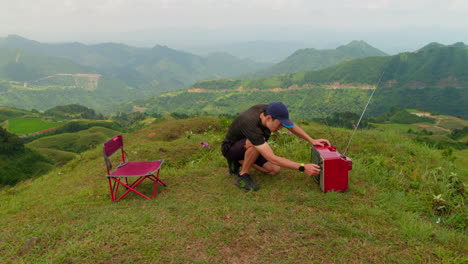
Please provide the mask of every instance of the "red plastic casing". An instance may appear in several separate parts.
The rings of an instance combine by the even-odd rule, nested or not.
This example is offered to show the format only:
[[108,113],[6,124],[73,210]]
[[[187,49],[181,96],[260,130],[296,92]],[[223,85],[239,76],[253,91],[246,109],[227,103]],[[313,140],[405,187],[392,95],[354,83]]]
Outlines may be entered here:
[[321,171],[319,177],[319,183],[320,187],[323,192],[336,191],[344,191],[348,189],[348,171],[352,170],[352,160],[336,151],[336,147],[328,145],[323,146],[313,146],[311,151],[312,155],[312,162],[321,166]]

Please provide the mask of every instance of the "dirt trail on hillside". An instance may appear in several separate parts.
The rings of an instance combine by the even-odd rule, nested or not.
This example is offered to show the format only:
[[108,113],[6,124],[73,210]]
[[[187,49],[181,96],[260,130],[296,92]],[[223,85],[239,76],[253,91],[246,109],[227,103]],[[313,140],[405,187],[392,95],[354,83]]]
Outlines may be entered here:
[[321,86],[305,85],[301,87],[294,85],[287,88],[279,88],[281,87],[274,88],[264,89],[254,88],[249,88],[247,89],[240,85],[237,89],[215,89],[193,88],[186,90],[191,93],[214,92],[221,92],[244,91],[271,91],[276,92],[285,91],[298,90],[315,88],[336,89],[359,89],[368,90],[377,88],[375,85],[351,85],[341,84],[336,82],[334,83]]
[[452,132],[451,131],[451,130],[435,125],[421,124],[416,124],[416,126],[424,128],[433,128],[444,131],[448,133]]

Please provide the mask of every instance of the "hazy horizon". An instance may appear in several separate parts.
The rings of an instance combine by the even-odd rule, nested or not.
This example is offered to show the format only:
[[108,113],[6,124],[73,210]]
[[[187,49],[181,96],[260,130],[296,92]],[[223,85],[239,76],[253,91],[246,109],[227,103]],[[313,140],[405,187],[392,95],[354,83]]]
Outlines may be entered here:
[[437,0],[331,0],[326,2],[313,0],[250,0],[226,1],[204,0],[136,0],[132,1],[126,0],[22,0],[12,1],[0,0],[5,8],[0,9],[0,36],[5,37],[11,34],[18,35],[35,41],[51,43],[76,42],[87,44],[94,44],[106,42],[123,43],[128,45],[142,47],[152,47],[158,44],[197,53],[220,51],[233,44],[262,41],[266,43],[287,43],[293,48],[334,48],[348,43],[353,40],[363,40],[375,47],[390,54],[417,49],[430,42],[438,42],[442,44],[452,44],[456,42],[468,42],[468,1],[456,0],[441,1]]

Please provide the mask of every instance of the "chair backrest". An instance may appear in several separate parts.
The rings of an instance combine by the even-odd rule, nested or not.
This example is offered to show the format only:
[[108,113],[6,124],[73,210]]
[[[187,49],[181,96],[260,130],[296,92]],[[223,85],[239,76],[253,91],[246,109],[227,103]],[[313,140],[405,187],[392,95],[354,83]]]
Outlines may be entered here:
[[115,136],[111,139],[103,144],[104,155],[108,157],[115,153],[115,152],[123,147],[123,139],[122,135],[118,135],[116,136]]
[[110,156],[120,149],[122,149],[122,162],[125,162],[125,158],[123,150],[123,139],[122,135],[118,135],[116,136],[115,136],[111,139],[103,144],[103,152],[106,165],[109,175],[111,168],[112,170],[112,164],[110,161],[109,156]]

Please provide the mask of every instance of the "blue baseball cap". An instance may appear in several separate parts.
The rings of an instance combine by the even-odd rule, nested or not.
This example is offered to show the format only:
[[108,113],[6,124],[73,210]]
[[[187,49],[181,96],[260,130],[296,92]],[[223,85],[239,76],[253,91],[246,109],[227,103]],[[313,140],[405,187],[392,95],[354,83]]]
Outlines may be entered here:
[[283,103],[279,102],[274,102],[269,104],[266,108],[265,112],[267,115],[271,115],[273,118],[277,119],[281,122],[282,126],[286,128],[290,128],[295,126],[293,122],[289,119],[289,113],[287,108]]

